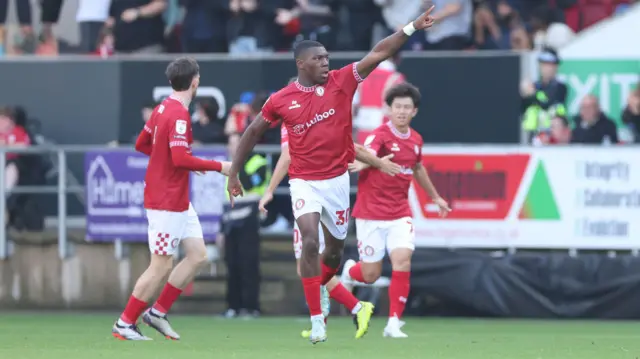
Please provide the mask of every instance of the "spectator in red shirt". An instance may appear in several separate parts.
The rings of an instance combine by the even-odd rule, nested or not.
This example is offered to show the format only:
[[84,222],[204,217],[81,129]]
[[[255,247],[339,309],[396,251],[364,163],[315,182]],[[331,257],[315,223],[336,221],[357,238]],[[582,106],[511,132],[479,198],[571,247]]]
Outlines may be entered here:
[[114,49],[115,39],[111,28],[103,28],[98,37],[98,42],[97,40],[95,51],[94,49],[94,54],[99,56],[103,58],[107,58],[115,54],[115,50]]
[[[13,111],[9,108],[0,108],[0,145],[4,147],[25,147],[30,145],[30,139],[25,129],[21,126],[16,125]],[[19,172],[18,161],[19,155],[15,153],[6,153],[5,184],[5,190],[9,191],[15,187],[19,180]],[[8,215],[5,219],[5,224],[8,220]]]
[[550,131],[546,132],[541,132],[538,136],[534,138],[533,145],[541,145],[560,144],[565,145],[570,143],[571,139],[571,128],[569,122],[567,118],[562,116],[556,116],[551,120]]

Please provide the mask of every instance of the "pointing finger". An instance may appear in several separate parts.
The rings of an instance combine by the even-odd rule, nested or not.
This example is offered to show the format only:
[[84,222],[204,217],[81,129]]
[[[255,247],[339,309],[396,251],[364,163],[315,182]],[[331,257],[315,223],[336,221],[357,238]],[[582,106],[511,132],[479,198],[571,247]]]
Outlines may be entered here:
[[434,10],[435,6],[433,5],[424,13],[427,15],[428,15]]

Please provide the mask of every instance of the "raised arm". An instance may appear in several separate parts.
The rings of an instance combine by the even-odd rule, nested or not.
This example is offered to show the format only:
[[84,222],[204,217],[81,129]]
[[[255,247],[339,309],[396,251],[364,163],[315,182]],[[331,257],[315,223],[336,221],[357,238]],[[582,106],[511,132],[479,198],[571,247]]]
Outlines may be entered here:
[[357,71],[361,78],[365,78],[383,61],[390,58],[397,53],[415,31],[426,29],[432,26],[434,22],[430,14],[433,10],[435,6],[431,6],[428,10],[421,15],[415,20],[400,30],[378,42],[374,47],[361,61],[357,63]]

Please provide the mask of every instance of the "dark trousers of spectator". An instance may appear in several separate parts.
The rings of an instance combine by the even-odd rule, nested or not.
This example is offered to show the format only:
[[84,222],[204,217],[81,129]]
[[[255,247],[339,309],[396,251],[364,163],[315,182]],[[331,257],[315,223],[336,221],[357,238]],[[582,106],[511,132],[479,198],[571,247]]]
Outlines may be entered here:
[[183,50],[186,53],[226,53],[228,50],[228,45],[226,39],[219,39],[215,38],[205,39],[199,39],[183,36],[182,40]]
[[445,51],[453,51],[462,50],[468,47],[469,43],[469,38],[465,36],[451,36],[443,39],[435,43],[431,43],[427,44],[426,50]]
[[104,26],[104,22],[94,21],[89,21],[85,22],[79,22],[80,36],[80,51],[86,53],[92,52],[97,49],[98,41],[101,31]]
[[[41,21],[46,24],[53,24],[57,23],[59,18],[63,2],[63,0],[41,0],[42,13],[41,16]],[[22,0],[18,1],[27,2]]]
[[260,246],[259,223],[257,204],[236,204],[233,210],[237,213],[247,206],[252,207],[250,215],[242,219],[233,221],[226,230],[225,245],[225,259],[227,267],[227,300],[228,308],[237,311],[244,309],[250,311],[259,311],[260,269]]
[[[32,26],[31,11],[31,6],[29,1],[21,0],[13,0],[16,5],[19,24],[23,26]],[[4,24],[6,22],[10,0],[0,0],[0,24]]]

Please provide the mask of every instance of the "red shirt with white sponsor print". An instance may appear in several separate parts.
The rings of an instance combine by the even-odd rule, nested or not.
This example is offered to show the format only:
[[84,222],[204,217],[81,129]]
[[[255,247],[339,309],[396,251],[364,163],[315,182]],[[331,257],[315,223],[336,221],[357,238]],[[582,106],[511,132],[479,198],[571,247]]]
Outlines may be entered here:
[[363,145],[381,158],[393,153],[393,161],[402,167],[402,172],[394,176],[387,175],[375,168],[367,168],[360,173],[358,180],[358,190],[352,216],[356,218],[375,220],[393,220],[405,217],[411,217],[412,213],[409,204],[408,195],[413,176],[413,169],[417,164],[421,163],[423,140],[420,134],[410,128],[407,134],[401,133],[389,122],[375,129]]
[[182,212],[189,209],[189,180],[191,171],[220,171],[222,165],[218,162],[200,159],[192,156],[191,151],[191,145],[193,141],[190,115],[186,107],[178,99],[168,98],[155,108],[151,117],[145,125],[136,142],[136,150],[150,156],[145,178],[144,199],[144,208],[149,209]]
[[355,152],[352,137],[352,102],[357,86],[362,80],[356,69],[357,64],[353,63],[338,70],[330,71],[326,84],[306,87],[297,82],[292,83],[271,96],[262,109],[262,117],[267,121],[273,123],[281,120],[288,135],[288,143],[291,159],[289,170],[290,178],[298,178],[306,180],[320,180],[334,178],[345,173],[349,163],[355,159]]

